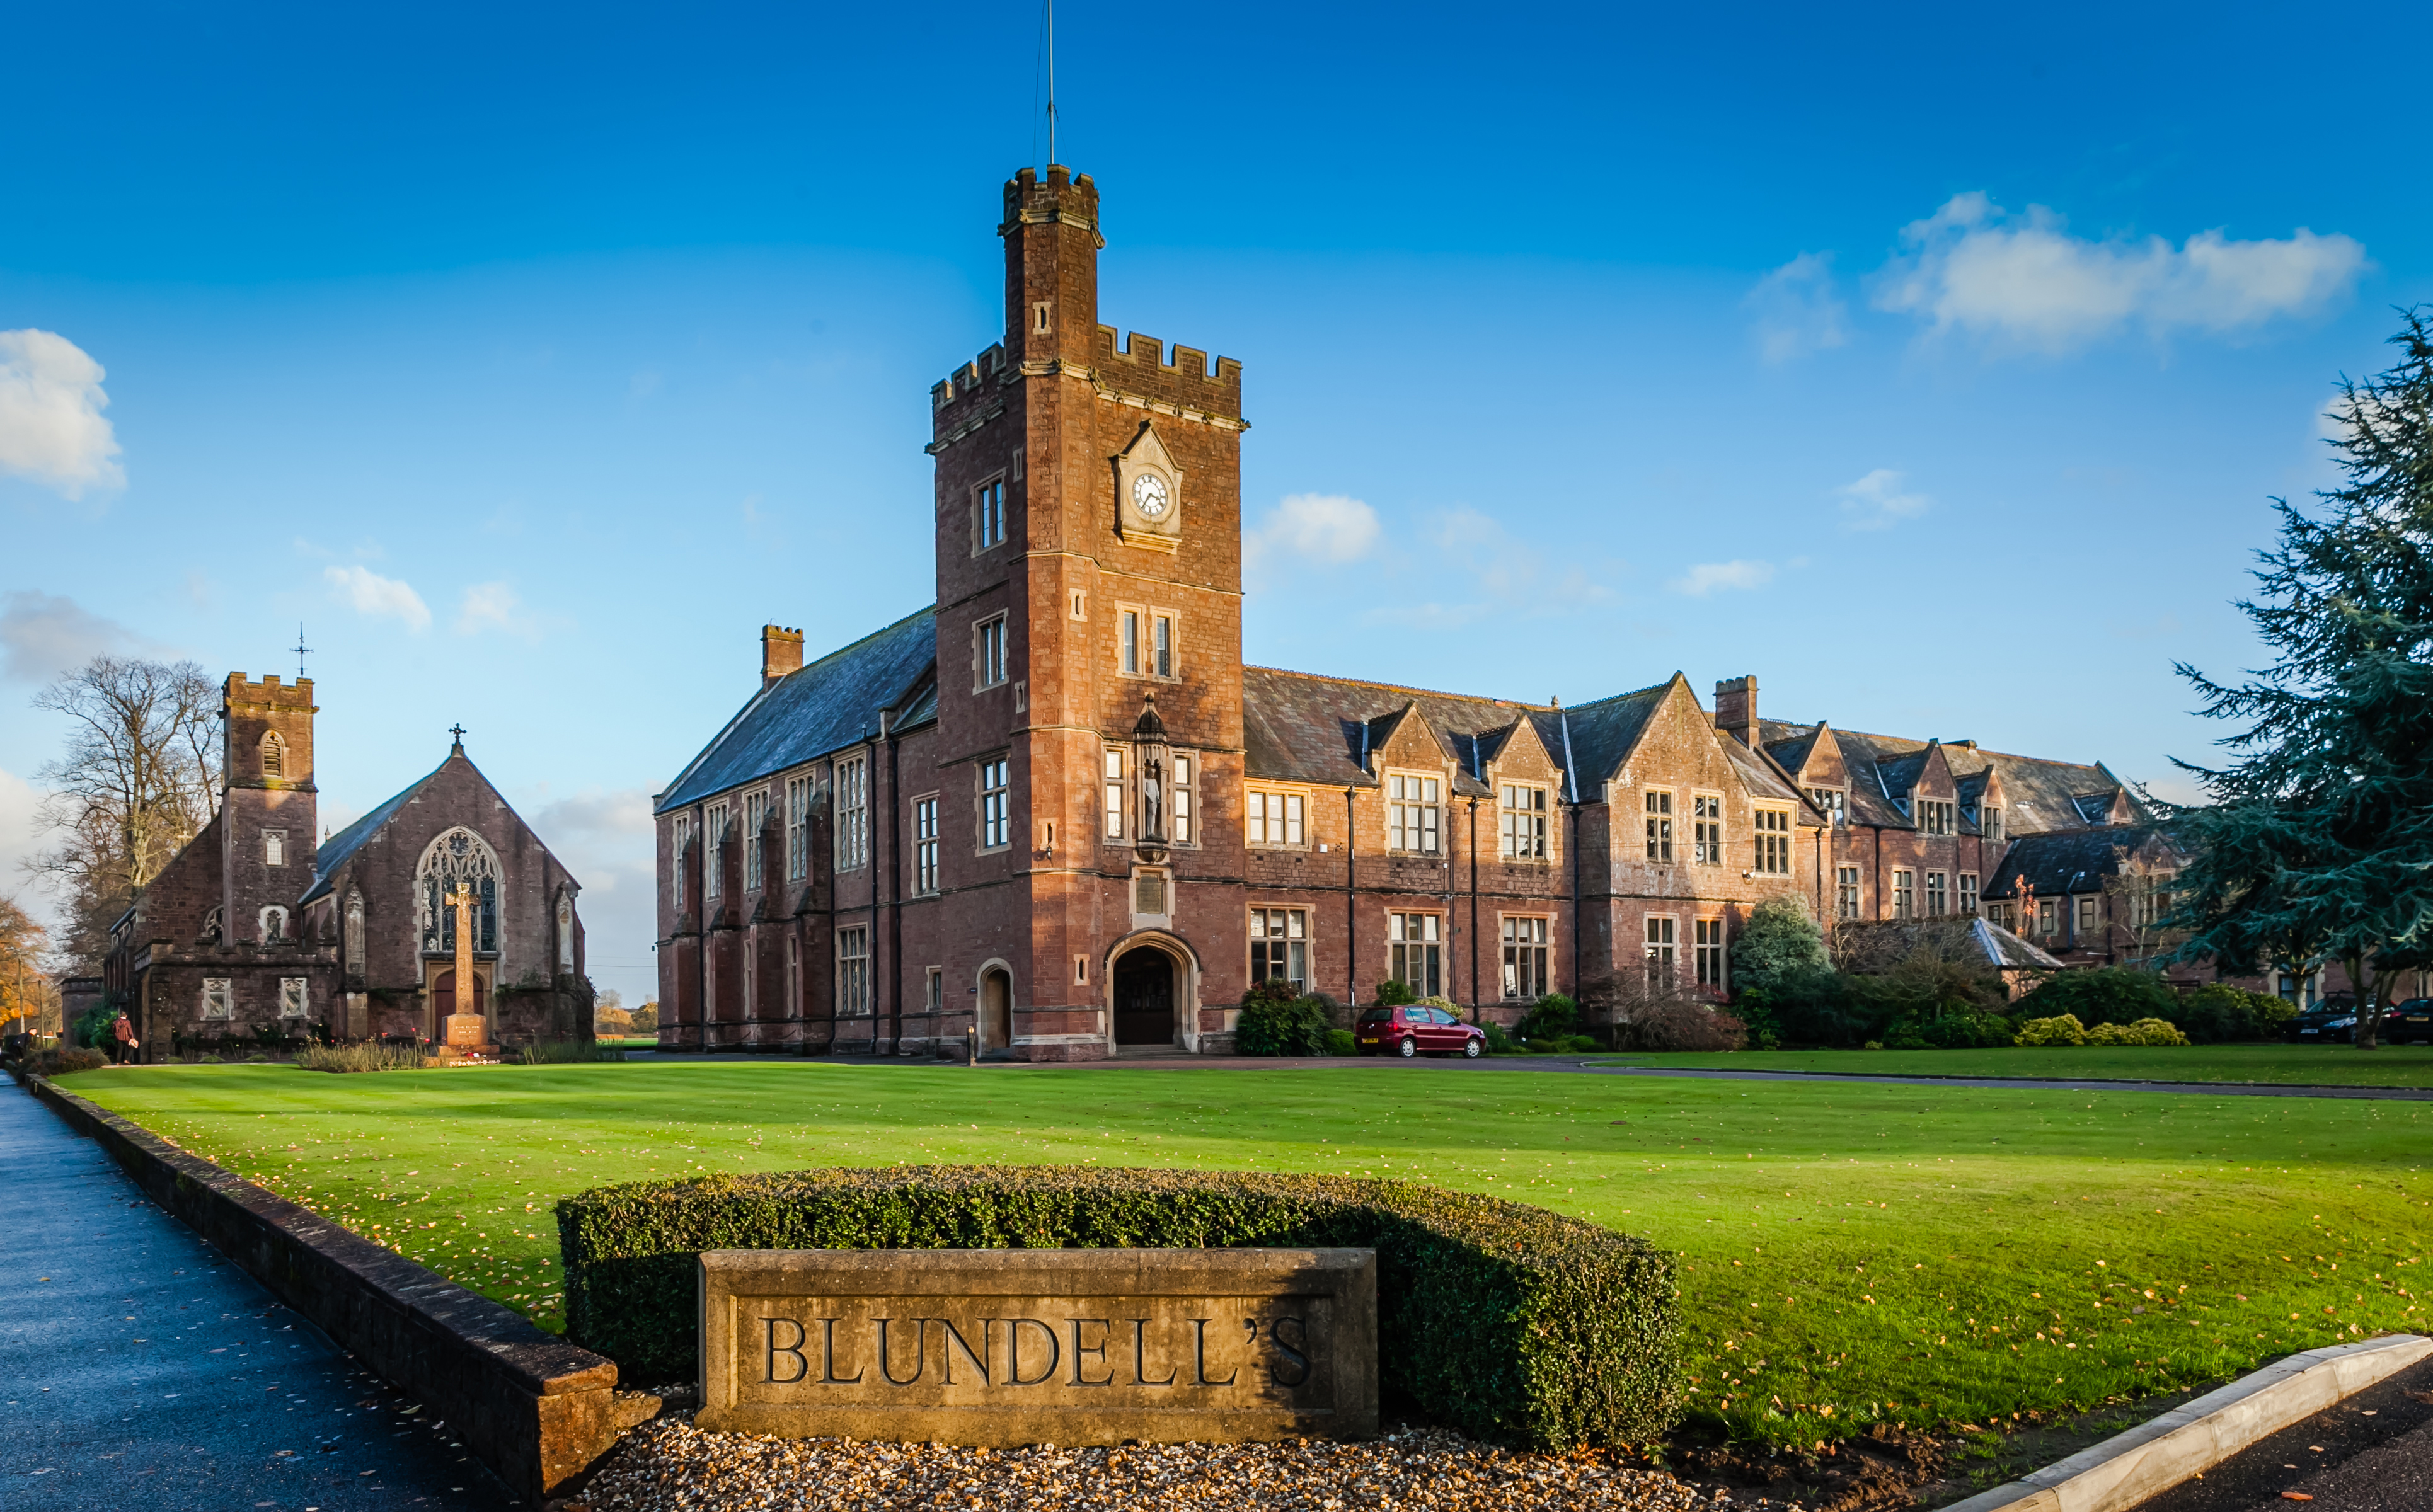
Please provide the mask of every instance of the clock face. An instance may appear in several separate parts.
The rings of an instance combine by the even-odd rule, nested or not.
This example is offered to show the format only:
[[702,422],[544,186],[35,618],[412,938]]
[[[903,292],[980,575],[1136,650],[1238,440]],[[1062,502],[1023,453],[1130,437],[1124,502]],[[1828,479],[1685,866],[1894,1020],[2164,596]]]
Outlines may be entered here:
[[1152,520],[1162,518],[1170,504],[1167,486],[1163,479],[1151,473],[1143,473],[1135,479],[1131,492],[1135,507],[1142,516]]

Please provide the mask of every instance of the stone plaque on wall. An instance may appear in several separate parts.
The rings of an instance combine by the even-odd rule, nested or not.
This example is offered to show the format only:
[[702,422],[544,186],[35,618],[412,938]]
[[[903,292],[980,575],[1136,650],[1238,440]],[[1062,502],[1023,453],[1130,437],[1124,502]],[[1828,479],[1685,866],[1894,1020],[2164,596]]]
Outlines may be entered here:
[[833,1436],[1000,1446],[1373,1436],[1377,1429],[1375,1254],[1371,1249],[715,1250],[700,1256],[703,1429],[791,1436]]

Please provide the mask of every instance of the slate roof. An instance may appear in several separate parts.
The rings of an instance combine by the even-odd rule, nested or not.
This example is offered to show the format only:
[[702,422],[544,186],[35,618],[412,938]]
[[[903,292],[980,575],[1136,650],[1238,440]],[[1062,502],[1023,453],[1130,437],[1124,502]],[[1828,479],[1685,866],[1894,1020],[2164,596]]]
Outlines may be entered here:
[[2174,837],[2159,825],[2145,824],[2023,836],[2011,842],[2000,865],[1986,885],[1982,895],[1989,899],[2016,897],[2023,882],[2043,897],[2100,890],[2103,878],[2118,875],[2121,856],[2135,853],[2157,838],[2171,851],[2182,854]]
[[1337,786],[1374,786],[1378,779],[1363,764],[1363,757],[1391,737],[1413,706],[1441,748],[1459,765],[1455,790],[1485,795],[1484,768],[1502,750],[1522,720],[1530,720],[1558,768],[1564,766],[1560,712],[1550,707],[1257,667],[1244,669],[1246,769],[1251,777]]
[[350,857],[383,828],[391,818],[436,777],[446,764],[444,760],[440,765],[320,844],[315,855],[315,877],[298,903],[299,908],[330,893],[335,875]]
[[936,611],[932,605],[806,666],[757,692],[667,788],[655,811],[660,814],[851,745],[876,732],[877,711],[903,708],[902,728],[935,716]]
[[[2102,763],[2083,764],[1990,752],[1966,744],[1940,743],[1955,782],[1965,832],[1976,833],[1974,811],[1989,773],[1999,772],[2005,795],[2005,831],[2014,837],[2101,824],[2116,793],[2124,795],[2135,824],[2151,824],[2157,817]],[[1911,826],[1907,805],[1930,747],[1938,742],[1834,729],[1850,775],[1849,821],[1896,828]],[[1761,720],[1760,736],[1769,754],[1795,774],[1807,758],[1817,734],[1815,724]]]

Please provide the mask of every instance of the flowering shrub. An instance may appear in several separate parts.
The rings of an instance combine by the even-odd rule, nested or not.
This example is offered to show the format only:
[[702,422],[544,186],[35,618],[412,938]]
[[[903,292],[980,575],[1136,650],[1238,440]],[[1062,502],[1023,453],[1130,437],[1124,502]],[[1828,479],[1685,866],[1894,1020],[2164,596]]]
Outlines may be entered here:
[[2074,1013],[2029,1020],[2020,1026],[2015,1043],[2024,1046],[2083,1045],[2088,1042],[2087,1030]]
[[2086,1043],[2099,1045],[2185,1046],[2191,1041],[2173,1025],[2165,1019],[2148,1017],[2127,1024],[2103,1024],[2087,1032]]

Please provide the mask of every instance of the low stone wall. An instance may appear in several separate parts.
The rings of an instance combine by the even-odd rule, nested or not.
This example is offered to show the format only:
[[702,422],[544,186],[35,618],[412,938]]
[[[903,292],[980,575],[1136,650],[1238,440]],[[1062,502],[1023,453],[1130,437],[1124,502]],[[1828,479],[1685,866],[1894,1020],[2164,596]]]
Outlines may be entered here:
[[451,1425],[508,1487],[536,1507],[569,1485],[612,1446],[619,1427],[615,1363],[546,1334],[519,1315],[213,1164],[39,1077],[28,1077],[26,1087],[80,1134],[95,1139],[148,1195],[263,1283],[280,1300]]

